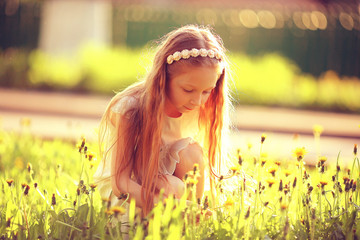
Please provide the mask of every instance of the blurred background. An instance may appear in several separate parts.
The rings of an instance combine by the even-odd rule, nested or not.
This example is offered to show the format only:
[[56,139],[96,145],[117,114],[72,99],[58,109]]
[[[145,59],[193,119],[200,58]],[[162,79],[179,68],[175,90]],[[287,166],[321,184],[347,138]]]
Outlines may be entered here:
[[0,86],[8,88],[36,89],[53,91],[62,90],[86,93],[108,94],[120,90],[142,76],[151,62],[152,47],[159,38],[174,28],[191,23],[209,25],[222,37],[233,65],[234,76],[233,93],[237,103],[352,112],[360,112],[360,34],[359,1],[355,0],[277,0],[267,1],[227,0],[163,1],[159,0],[129,1],[70,1],[0,0]]
[[[111,1],[61,0],[0,0],[0,86],[2,93],[0,108],[9,110],[17,102],[27,102],[32,96],[26,95],[28,100],[20,98],[26,93],[35,92],[78,94],[89,96],[104,97],[105,102],[115,93],[144,76],[150,65],[156,42],[165,34],[177,27],[188,24],[210,25],[222,38],[227,49],[232,66],[234,81],[230,84],[235,106],[245,110],[247,106],[270,107],[259,111],[242,112],[242,121],[238,122],[239,128],[252,130],[312,134],[312,126],[317,120],[302,119],[292,111],[288,115],[264,116],[275,109],[302,110],[303,115],[311,116],[316,112],[340,113],[344,115],[322,115],[324,121],[320,124],[336,128],[330,135],[356,138],[360,137],[358,125],[354,125],[360,118],[360,8],[358,0],[178,0],[171,1],[159,0]],[[102,102],[96,104],[79,108],[90,108],[84,116],[98,117],[105,106]],[[70,98],[62,98],[69,111],[74,103]],[[250,126],[248,117],[252,116],[260,123],[256,126]],[[51,109],[43,106],[45,102],[39,99],[35,108]],[[9,94],[9,90],[16,90],[18,95],[12,98]],[[346,125],[352,129],[342,130],[341,125]],[[332,124],[327,124],[324,119],[330,120],[334,117]],[[335,122],[350,118],[352,122]],[[300,121],[298,125],[291,125],[295,120]],[[277,127],[270,127],[271,120]],[[10,105],[4,104],[12,99]]]

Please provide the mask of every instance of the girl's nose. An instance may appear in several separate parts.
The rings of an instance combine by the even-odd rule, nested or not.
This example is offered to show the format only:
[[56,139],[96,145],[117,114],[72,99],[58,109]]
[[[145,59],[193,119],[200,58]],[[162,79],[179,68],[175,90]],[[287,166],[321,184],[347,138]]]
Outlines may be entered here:
[[200,106],[201,104],[201,99],[202,101],[201,96],[202,95],[197,95],[193,97],[191,101],[191,105],[192,104],[195,106]]

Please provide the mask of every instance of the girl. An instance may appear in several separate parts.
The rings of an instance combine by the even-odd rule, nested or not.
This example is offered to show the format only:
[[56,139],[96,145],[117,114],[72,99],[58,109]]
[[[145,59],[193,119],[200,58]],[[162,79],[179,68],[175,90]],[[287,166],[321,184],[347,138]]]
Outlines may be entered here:
[[205,171],[208,170],[211,191],[214,191],[214,181],[220,171],[222,156],[222,142],[223,130],[227,129],[227,113],[229,102],[226,83],[228,76],[228,68],[224,48],[220,38],[204,27],[189,25],[173,31],[166,35],[158,48],[154,59],[152,68],[144,80],[129,87],[112,98],[104,114],[100,125],[99,134],[100,146],[105,147],[102,153],[103,161],[99,166],[94,177],[102,197],[111,199],[113,205],[119,202],[117,198],[123,193],[128,193],[130,197],[135,199],[137,206],[141,208],[144,215],[148,214],[153,206],[157,202],[160,189],[164,189],[164,195],[173,194],[176,198],[180,198],[184,191],[184,184],[183,180],[185,173],[193,169],[194,163],[198,164],[198,170],[200,174],[196,188],[196,197],[201,198],[204,191]]

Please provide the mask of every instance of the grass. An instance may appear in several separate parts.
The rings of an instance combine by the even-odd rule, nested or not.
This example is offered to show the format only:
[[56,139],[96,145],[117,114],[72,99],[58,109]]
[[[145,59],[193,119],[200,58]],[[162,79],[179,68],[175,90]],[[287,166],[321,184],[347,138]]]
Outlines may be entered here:
[[[304,165],[306,158],[306,149],[301,146],[295,149],[286,149],[291,159],[287,161],[267,155],[263,148],[267,143],[266,135],[259,136],[260,149],[252,149],[252,145],[242,146],[229,158],[228,165],[231,178],[220,180],[217,185],[217,197],[213,200],[207,191],[203,199],[186,202],[186,195],[179,201],[169,198],[158,204],[146,218],[141,218],[136,211],[134,202],[128,200],[127,195],[123,194],[123,200],[129,203],[128,218],[124,217],[125,205],[117,207],[109,207],[109,199],[101,199],[92,180],[92,176],[99,161],[96,158],[96,145],[82,139],[78,143],[58,140],[48,141],[33,137],[25,130],[20,134],[0,131],[0,189],[2,196],[0,200],[0,239],[120,239],[126,237],[121,226],[128,226],[130,239],[293,239],[357,239],[360,235],[359,215],[360,207],[360,165],[357,153],[357,145],[354,145],[354,157],[348,167],[338,160],[336,164],[327,164],[327,156],[319,156],[316,166]],[[185,181],[188,194],[194,190],[194,179],[197,173],[195,168]],[[315,142],[321,141],[319,132],[314,135]],[[209,210],[213,212],[212,216],[208,216]]]

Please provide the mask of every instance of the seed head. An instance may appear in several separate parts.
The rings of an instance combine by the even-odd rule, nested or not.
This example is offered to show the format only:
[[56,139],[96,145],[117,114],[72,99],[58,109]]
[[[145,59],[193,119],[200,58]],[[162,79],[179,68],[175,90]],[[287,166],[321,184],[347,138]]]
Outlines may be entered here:
[[243,160],[241,155],[239,153],[238,158],[238,163],[241,167],[242,166]]
[[28,195],[30,188],[30,187],[31,186],[27,185],[25,186],[24,195]]
[[56,205],[56,198],[54,193],[52,196],[52,203],[51,203],[53,206]]
[[295,188],[296,187],[297,179],[295,176],[293,183],[293,188]]
[[32,169],[32,164],[30,163],[27,164],[27,169],[30,174]]
[[357,144],[354,144],[354,148],[353,152],[356,157],[357,154]]
[[263,144],[267,136],[266,134],[262,134],[261,137],[261,144]]
[[196,162],[193,166],[193,172],[195,176],[199,168],[199,166]]
[[283,184],[282,180],[280,180],[279,187],[279,188],[280,193],[283,189]]
[[247,211],[245,215],[245,219],[247,219],[250,215],[250,206],[249,206]]

